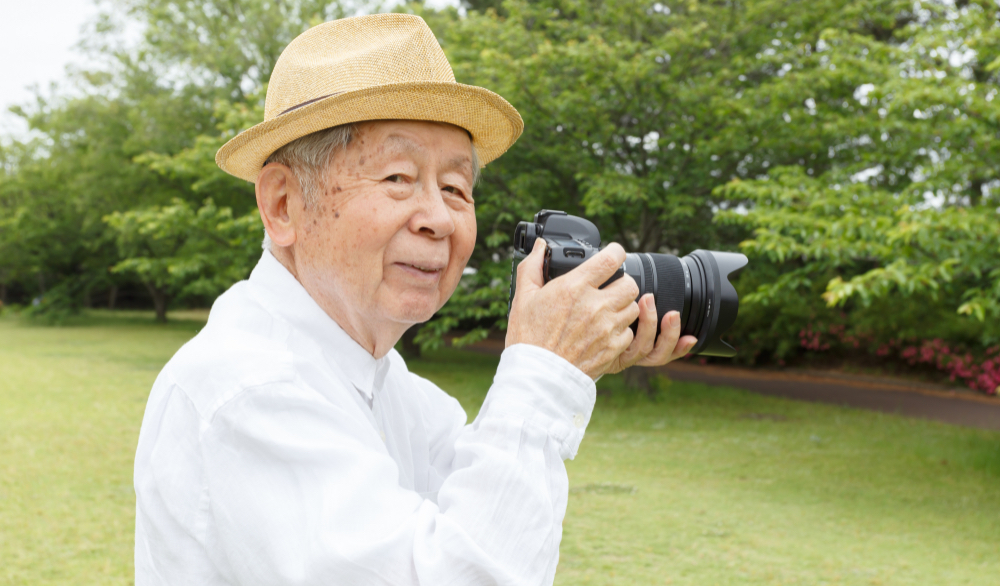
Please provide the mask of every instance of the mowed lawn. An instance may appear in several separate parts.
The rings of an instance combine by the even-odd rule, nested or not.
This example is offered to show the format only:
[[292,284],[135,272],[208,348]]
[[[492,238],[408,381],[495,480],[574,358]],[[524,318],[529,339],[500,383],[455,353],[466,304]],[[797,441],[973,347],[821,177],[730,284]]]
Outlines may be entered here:
[[[568,464],[571,488],[557,584],[839,584],[1000,585],[1000,433],[971,430],[874,413],[762,397],[731,389],[673,382],[656,402],[614,395],[601,399],[577,459]],[[155,326],[146,316],[93,316],[72,327],[37,327],[13,318],[0,318],[0,584],[131,584],[134,496],[131,483],[132,460],[147,393],[161,365],[203,325],[195,320]],[[411,364],[411,369],[438,382],[474,414],[490,382],[497,358],[448,350]],[[602,387],[617,389],[618,377],[604,377]]]

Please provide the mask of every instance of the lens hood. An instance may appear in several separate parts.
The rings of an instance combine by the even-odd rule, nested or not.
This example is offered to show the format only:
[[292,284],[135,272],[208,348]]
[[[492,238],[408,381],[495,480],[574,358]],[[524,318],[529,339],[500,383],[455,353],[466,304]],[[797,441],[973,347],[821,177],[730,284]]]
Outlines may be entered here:
[[[730,282],[749,262],[744,254],[703,250],[699,249],[684,257],[690,270],[695,299],[704,299],[703,307],[692,307],[692,313],[687,320],[689,325],[696,324],[691,333],[699,340],[689,353],[712,356],[729,357],[735,356],[736,350],[721,339],[721,334],[730,328],[737,318],[739,302],[737,292]],[[698,294],[702,287],[704,294]]]

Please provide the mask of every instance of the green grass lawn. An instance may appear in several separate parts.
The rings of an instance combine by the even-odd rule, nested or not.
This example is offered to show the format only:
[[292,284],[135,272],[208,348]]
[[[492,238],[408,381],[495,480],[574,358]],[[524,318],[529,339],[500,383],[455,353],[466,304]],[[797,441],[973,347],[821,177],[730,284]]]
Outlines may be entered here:
[[[1000,585],[1000,435],[861,411],[762,397],[737,390],[673,382],[657,401],[623,398],[617,377],[604,377],[601,386],[618,392],[600,400],[577,459],[568,464],[571,488],[557,584],[948,584]],[[102,313],[70,327],[34,327],[13,318],[0,318],[0,584],[129,584],[132,580],[134,496],[131,486],[132,460],[146,395],[161,365],[202,325],[195,319],[158,327],[143,313],[114,318]],[[474,414],[490,382],[496,358],[450,350],[410,364],[411,369],[440,383]]]

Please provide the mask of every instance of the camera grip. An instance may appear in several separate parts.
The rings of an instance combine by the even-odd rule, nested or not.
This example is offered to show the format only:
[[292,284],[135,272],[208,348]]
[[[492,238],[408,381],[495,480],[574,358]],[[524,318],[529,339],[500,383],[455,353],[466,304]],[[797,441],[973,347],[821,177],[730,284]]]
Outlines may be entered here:
[[[547,244],[543,269],[543,280],[547,282],[569,272],[600,252],[598,249],[577,243],[571,243],[546,239]],[[625,266],[623,263],[612,276],[598,288],[603,289],[625,274]]]

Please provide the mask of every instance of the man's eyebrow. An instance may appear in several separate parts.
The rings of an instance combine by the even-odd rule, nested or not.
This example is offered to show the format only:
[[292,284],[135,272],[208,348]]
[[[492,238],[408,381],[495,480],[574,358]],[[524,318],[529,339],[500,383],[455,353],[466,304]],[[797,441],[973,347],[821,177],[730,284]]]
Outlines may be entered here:
[[[390,134],[385,139],[386,144],[391,148],[400,152],[424,152],[426,149],[418,143],[403,135]],[[473,169],[472,160],[470,156],[466,155],[459,155],[448,160],[443,164],[442,168],[446,170],[463,169],[467,170],[471,176],[475,176],[475,169]]]
[[416,142],[404,136],[394,134],[390,134],[385,139],[386,144],[395,150],[406,152],[423,152],[425,149]]
[[471,156],[456,156],[445,162],[442,168],[445,170],[462,169],[468,171],[470,176],[475,176],[475,171],[473,168]]

